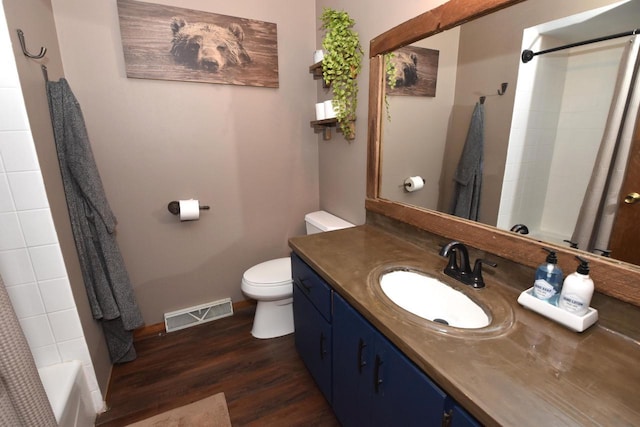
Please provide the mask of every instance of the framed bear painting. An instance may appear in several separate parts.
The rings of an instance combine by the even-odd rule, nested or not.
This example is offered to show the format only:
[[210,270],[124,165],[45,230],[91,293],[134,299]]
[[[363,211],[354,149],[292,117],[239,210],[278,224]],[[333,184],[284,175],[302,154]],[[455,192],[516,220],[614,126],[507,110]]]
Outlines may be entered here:
[[117,0],[121,35],[127,77],[136,78],[187,81],[267,87],[278,88],[277,25],[272,23],[131,0]]
[[395,66],[395,74],[396,84],[394,88],[390,88],[388,80],[386,90],[388,95],[398,95],[421,96],[435,97],[436,93],[438,64],[439,60],[439,51],[437,50],[412,46],[406,46],[394,51],[391,61]]

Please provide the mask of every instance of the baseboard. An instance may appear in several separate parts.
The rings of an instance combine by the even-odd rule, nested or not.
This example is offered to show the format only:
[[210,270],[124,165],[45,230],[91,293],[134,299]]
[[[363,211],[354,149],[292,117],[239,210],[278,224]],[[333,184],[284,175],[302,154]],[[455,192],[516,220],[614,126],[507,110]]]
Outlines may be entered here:
[[[133,335],[134,343],[154,336],[158,336],[166,333],[164,321],[159,323],[150,325],[146,325],[133,331]],[[250,300],[243,300],[241,301],[235,302],[231,305],[233,305],[234,312],[246,308],[251,307],[256,305],[256,301]]]

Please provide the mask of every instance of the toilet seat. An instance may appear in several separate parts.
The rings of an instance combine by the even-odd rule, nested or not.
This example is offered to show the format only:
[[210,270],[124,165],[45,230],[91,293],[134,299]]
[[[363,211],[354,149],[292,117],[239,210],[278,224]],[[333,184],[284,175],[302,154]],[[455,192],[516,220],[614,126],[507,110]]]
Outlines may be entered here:
[[243,281],[251,285],[266,286],[277,286],[291,283],[292,278],[290,257],[286,257],[284,258],[274,259],[256,265],[247,270],[243,276]]
[[285,257],[264,262],[254,266],[249,269],[244,273],[241,286],[242,291],[251,298],[259,300],[273,300],[291,297],[293,292],[291,265],[290,257]]

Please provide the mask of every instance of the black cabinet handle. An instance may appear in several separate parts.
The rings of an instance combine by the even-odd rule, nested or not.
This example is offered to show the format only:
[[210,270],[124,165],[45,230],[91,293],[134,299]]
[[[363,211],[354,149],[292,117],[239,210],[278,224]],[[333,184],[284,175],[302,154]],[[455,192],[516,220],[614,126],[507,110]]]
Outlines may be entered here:
[[383,362],[379,355],[376,355],[374,369],[374,386],[375,394],[379,392],[380,385],[384,382],[383,381],[381,377],[381,366]]
[[325,348],[325,342],[326,338],[323,332],[321,332],[320,337],[320,358],[322,361],[327,353],[327,352]]
[[450,427],[452,422],[453,410],[451,409],[448,411],[444,412],[442,422],[442,427]]
[[305,283],[305,279],[300,278],[300,283],[304,291],[308,294],[311,292],[312,288],[313,287]]
[[358,350],[358,361],[357,359],[358,367],[358,372],[362,374],[362,368],[367,364],[365,360],[363,360],[363,351],[367,346],[367,345],[362,338],[359,339]]

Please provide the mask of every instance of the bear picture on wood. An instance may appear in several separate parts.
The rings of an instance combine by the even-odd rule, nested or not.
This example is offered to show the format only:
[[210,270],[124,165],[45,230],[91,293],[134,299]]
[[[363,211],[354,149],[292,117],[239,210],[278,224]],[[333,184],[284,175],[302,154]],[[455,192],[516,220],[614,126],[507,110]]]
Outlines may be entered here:
[[406,46],[393,52],[391,59],[395,69],[394,77],[396,82],[394,88],[390,88],[388,80],[386,90],[388,95],[428,96],[435,97],[436,92],[439,51],[431,49],[412,46]]
[[129,0],[118,0],[118,10],[127,77],[153,79],[187,81],[271,87],[278,87],[277,26],[272,23],[174,7]]
[[394,75],[396,87],[407,87],[415,85],[418,80],[418,75],[417,68],[418,58],[415,53],[401,52],[397,52],[392,60],[395,66],[395,73]]
[[203,69],[213,72],[218,72],[229,66],[243,65],[252,61],[243,46],[244,32],[240,25],[233,23],[225,28],[215,25],[199,23],[191,24],[186,23],[184,19],[174,18],[171,25],[173,35],[171,52],[177,60],[197,69]]

